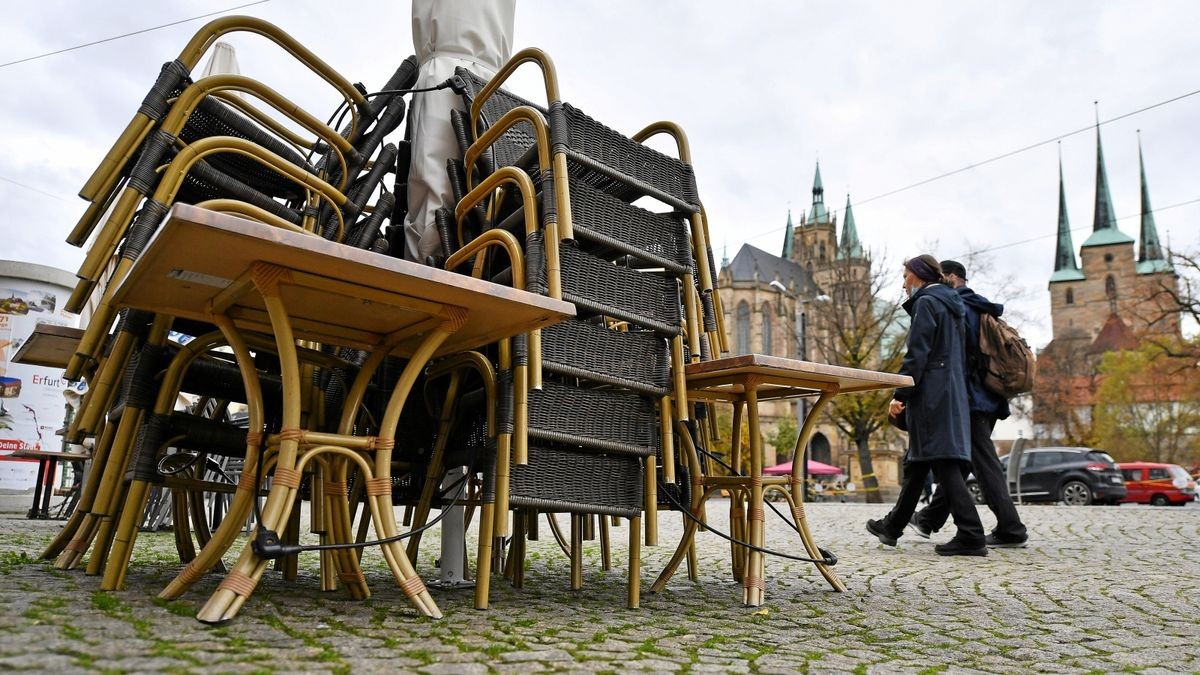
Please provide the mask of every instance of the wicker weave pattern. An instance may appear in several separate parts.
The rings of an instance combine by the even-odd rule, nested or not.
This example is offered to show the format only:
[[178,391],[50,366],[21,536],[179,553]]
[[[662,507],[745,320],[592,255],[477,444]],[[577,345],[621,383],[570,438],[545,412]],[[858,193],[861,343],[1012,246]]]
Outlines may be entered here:
[[[588,159],[600,166],[589,166],[594,170],[581,175],[589,183],[626,200],[632,200],[648,192],[630,184],[626,177],[662,191],[674,206],[691,211],[699,211],[699,200],[691,167],[676,159],[658,152],[619,133],[600,123],[568,103],[558,103],[551,106],[551,129],[555,145],[562,143],[569,154],[583,164],[589,164]],[[565,125],[559,123],[558,111],[560,104]]]
[[583,446],[646,456],[654,454],[655,406],[648,399],[627,391],[610,389],[584,389],[547,381],[541,390],[531,390],[529,397],[529,433],[531,437],[547,438]]
[[[640,516],[643,507],[642,468],[639,458],[597,454],[580,454],[561,449],[530,444],[529,464],[512,466],[510,481],[510,503],[513,507],[537,509],[548,512],[591,513],[629,517]],[[486,501],[494,501],[494,472],[488,472],[484,488]]]
[[587,254],[572,246],[561,246],[560,251],[563,297],[589,313],[611,316],[668,335],[681,334],[681,313],[677,280],[621,267]]
[[614,331],[597,324],[574,320],[570,320],[542,330],[543,368],[548,371],[631,389],[645,394],[659,396],[666,394],[669,381],[669,354],[666,343],[658,334],[636,331]]
[[[311,173],[316,173],[316,169],[304,161],[303,157],[290,147],[279,141],[277,137],[215,99],[205,97],[189,117],[180,134],[182,140],[191,143],[202,138],[217,136],[230,136],[247,139]],[[238,176],[241,181],[262,192],[288,199],[298,199],[304,195],[300,186],[260,163],[242,155],[224,153],[211,156],[208,161],[217,169],[227,174]]]
[[677,274],[683,274],[691,264],[690,248],[686,242],[687,235],[684,223],[672,214],[657,214],[619,200],[577,180],[570,181],[571,211],[576,237],[585,242],[599,246],[600,250],[592,250],[597,256],[606,257],[604,250],[610,249],[637,257],[654,264],[660,265]]
[[[699,212],[699,201],[692,168],[679,160],[660,153],[605,126],[569,104],[553,101],[549,109],[498,88],[483,104],[484,125],[493,123],[515,107],[528,106],[540,111],[550,122],[552,142],[569,156],[569,174],[625,201],[631,201],[648,194],[686,212]],[[523,122],[513,125],[494,146],[492,170],[506,165],[528,168],[529,152],[537,143],[530,124]],[[468,96],[473,99],[486,85],[486,81],[461,68],[455,72],[468,84]]]

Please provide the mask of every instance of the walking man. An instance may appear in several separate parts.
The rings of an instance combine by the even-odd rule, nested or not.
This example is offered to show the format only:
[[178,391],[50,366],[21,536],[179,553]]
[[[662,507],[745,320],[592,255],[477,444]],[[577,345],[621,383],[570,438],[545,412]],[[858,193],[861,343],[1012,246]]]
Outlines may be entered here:
[[[945,260],[940,263],[943,272],[966,306],[967,331],[966,340],[967,364],[967,387],[969,396],[971,463],[975,477],[988,506],[997,519],[997,526],[986,538],[987,547],[1026,547],[1027,533],[1009,493],[1006,468],[999,461],[991,437],[996,422],[1010,416],[1009,401],[983,387],[978,364],[981,356],[979,342],[980,315],[984,313],[999,317],[1003,312],[1003,305],[991,302],[967,286],[967,274],[964,266],[955,260]],[[920,537],[928,538],[945,524],[950,511],[949,503],[940,489],[935,493],[930,504],[914,515],[909,528]]]
[[951,541],[935,546],[938,555],[986,556],[985,535],[975,506],[967,490],[963,477],[970,467],[968,395],[966,389],[965,307],[959,295],[947,285],[938,260],[926,254],[905,261],[903,274],[905,291],[910,295],[903,307],[911,318],[906,344],[907,350],[899,371],[913,378],[914,386],[897,389],[889,406],[889,416],[904,415],[909,437],[900,494],[893,509],[882,519],[866,521],[866,529],[885,545],[894,546],[913,516],[928,474],[932,471],[939,484],[939,492],[944,493],[958,533]]

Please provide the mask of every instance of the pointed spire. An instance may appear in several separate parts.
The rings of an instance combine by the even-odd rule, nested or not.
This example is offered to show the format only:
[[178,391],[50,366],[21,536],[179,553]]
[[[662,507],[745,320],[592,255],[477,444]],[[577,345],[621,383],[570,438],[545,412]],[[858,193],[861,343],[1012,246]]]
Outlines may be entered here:
[[1098,116],[1097,117],[1096,129],[1097,149],[1097,160],[1093,228],[1093,234],[1084,242],[1083,247],[1125,243],[1133,243],[1133,239],[1119,230],[1110,196],[1101,141]]
[[812,191],[813,198],[812,207],[806,224],[829,224],[829,215],[824,203],[823,198],[824,190],[820,172],[819,160],[816,165],[816,169]]
[[1075,257],[1072,240],[1066,202],[1060,149],[1059,168],[1059,198],[1057,240],[1055,258],[1055,267],[1054,272],[1050,279],[1051,283],[1058,281],[1077,281],[1085,278],[1079,267]]
[[785,230],[785,239],[781,257],[790,261],[793,257],[794,237],[794,231],[791,211],[789,207],[788,212],[787,222]]
[[847,198],[841,239],[838,251],[838,258],[844,258],[857,259],[862,257],[862,248],[858,237],[849,194],[847,194]]
[[1095,195],[1095,204],[1093,224],[1093,231],[1097,232],[1103,229],[1117,229],[1116,220],[1109,191],[1100,133],[1098,121],[1096,128],[1097,152]]
[[1140,236],[1137,269],[1138,273],[1143,274],[1169,270],[1170,266],[1160,244],[1150,201],[1140,138],[1140,130],[1138,130],[1138,140],[1141,204],[1141,219]]

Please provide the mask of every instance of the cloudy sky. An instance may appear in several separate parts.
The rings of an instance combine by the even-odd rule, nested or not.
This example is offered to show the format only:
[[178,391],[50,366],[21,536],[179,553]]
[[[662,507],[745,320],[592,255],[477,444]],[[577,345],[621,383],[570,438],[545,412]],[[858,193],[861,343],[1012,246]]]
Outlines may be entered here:
[[[862,243],[891,264],[928,248],[941,258],[988,250],[992,267],[1013,274],[1021,288],[999,288],[980,278],[975,285],[1001,301],[1014,299],[1031,342],[1040,346],[1049,340],[1049,301],[1045,288],[1052,264],[1057,207],[1058,147],[1054,142],[977,167],[989,159],[1075,131],[1060,144],[1076,247],[1090,232],[1095,169],[1094,100],[1103,121],[1183,97],[1101,126],[1115,208],[1123,231],[1138,235],[1137,129],[1141,135],[1160,237],[1177,249],[1200,250],[1200,75],[1200,42],[1192,35],[1200,20],[1200,2],[782,2],[518,0],[515,46],[541,46],[555,58],[565,98],[617,129],[631,133],[653,120],[672,119],[687,129],[718,258],[747,243],[778,253],[789,206],[796,217],[809,206],[815,161],[820,160],[828,206],[840,212],[850,194]],[[0,67],[0,258],[30,261],[75,270],[82,256],[62,241],[85,206],[74,194],[133,113],[163,62],[173,58],[203,19],[27,62]],[[408,2],[365,0],[347,5],[301,0],[275,0],[238,10],[273,21],[350,78],[377,89],[411,49]],[[7,5],[0,31],[0,64],[233,7],[240,3],[166,0],[107,3],[45,1]],[[332,107],[330,91],[260,37],[233,35],[242,72],[270,84],[320,117]],[[536,79],[522,77],[514,87],[535,99]],[[897,189],[974,165],[971,169],[896,193]]]

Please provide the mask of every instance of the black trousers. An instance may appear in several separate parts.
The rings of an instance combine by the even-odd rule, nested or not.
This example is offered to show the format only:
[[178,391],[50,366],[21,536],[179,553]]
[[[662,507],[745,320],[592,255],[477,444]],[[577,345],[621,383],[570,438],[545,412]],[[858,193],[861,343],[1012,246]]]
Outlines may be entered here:
[[967,462],[951,460],[906,461],[900,494],[896,504],[883,520],[883,526],[886,532],[897,537],[901,536],[914,513],[924,487],[927,474],[932,471],[939,485],[937,493],[944,494],[955,524],[958,530],[955,539],[971,546],[982,546],[985,541],[984,530],[974,503],[967,489],[963,475],[969,466]]
[[[986,503],[997,519],[997,524],[994,531],[999,538],[1007,540],[1024,540],[1027,536],[1026,528],[1020,518],[1009,491],[1006,468],[999,461],[991,438],[996,420],[985,413],[971,412],[971,434],[972,469]],[[929,505],[917,514],[917,521],[923,528],[936,532],[944,525],[950,513],[949,503],[939,487]]]

